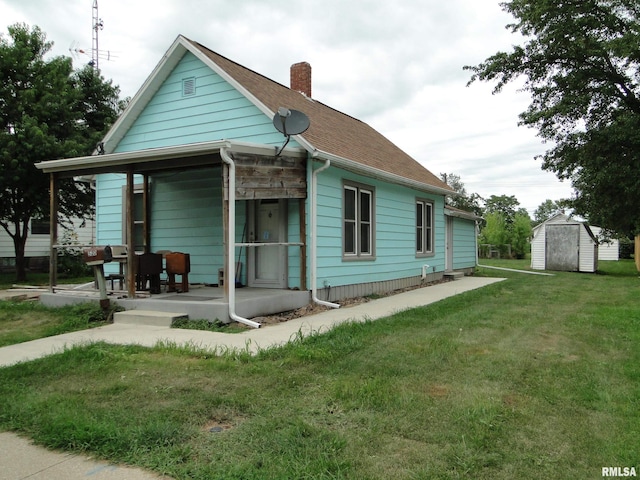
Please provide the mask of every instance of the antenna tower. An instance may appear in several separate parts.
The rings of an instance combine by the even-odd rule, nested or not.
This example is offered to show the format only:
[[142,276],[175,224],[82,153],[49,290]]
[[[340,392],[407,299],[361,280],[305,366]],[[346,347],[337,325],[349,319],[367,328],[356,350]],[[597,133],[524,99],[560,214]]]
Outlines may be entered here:
[[92,47],[92,57],[91,64],[95,71],[99,71],[99,36],[98,32],[104,28],[104,22],[99,18],[98,11],[98,0],[93,0],[93,24]]

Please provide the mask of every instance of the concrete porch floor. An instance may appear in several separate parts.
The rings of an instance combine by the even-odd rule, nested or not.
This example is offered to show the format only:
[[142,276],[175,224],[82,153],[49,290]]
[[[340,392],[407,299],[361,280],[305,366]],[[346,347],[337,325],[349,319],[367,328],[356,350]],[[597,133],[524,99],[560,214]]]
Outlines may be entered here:
[[[199,285],[190,285],[188,293],[163,293],[151,295],[147,292],[138,292],[135,299],[126,298],[126,294],[119,290],[108,290],[110,301],[128,310],[135,309],[187,314],[190,319],[200,319],[229,321],[229,307],[226,301],[223,288]],[[248,319],[293,310],[307,305],[310,301],[310,293],[306,291],[244,287],[236,289],[236,314]],[[91,301],[99,301],[99,292],[91,285],[83,288],[67,289],[56,289],[54,293],[42,293],[39,298],[43,304],[51,306],[60,306]]]

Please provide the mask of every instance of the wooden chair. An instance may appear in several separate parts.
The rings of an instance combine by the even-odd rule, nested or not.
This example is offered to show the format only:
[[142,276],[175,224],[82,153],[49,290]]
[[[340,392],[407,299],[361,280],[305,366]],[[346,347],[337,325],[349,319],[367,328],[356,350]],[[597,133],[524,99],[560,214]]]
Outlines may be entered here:
[[181,285],[180,292],[189,292],[189,286],[188,275],[190,271],[190,255],[186,253],[176,252],[166,253],[166,270],[168,277],[168,285],[167,292],[176,292],[176,282],[175,275],[181,275]]
[[160,276],[163,270],[162,261],[162,255],[154,253],[146,253],[136,256],[137,267],[136,270],[136,290],[142,290],[146,289],[147,281],[149,284],[149,290],[151,294],[157,294],[161,293],[160,280]]

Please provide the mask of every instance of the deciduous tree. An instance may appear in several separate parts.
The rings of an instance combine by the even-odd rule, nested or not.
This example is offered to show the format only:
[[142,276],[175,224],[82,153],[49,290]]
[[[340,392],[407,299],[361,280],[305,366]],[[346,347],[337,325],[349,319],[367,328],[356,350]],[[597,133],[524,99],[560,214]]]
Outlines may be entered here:
[[479,216],[483,215],[483,209],[480,203],[483,199],[476,193],[468,194],[464,185],[459,175],[451,173],[441,173],[440,175],[441,179],[457,192],[459,195],[450,195],[446,197],[447,204],[459,209],[471,212]]
[[495,93],[518,78],[524,79],[523,89],[531,94],[531,104],[520,116],[521,124],[538,130],[540,136],[552,146],[542,157],[542,168],[554,172],[561,179],[570,179],[575,192],[570,204],[575,213],[602,227],[627,234],[640,233],[640,96],[640,6],[637,0],[511,0],[500,5],[516,19],[507,27],[523,41],[509,52],[497,52],[478,65],[464,67],[472,72],[470,83],[477,80],[495,82]]
[[554,201],[547,199],[537,207],[537,208],[534,212],[534,222],[536,225],[544,222],[564,210],[564,205],[562,201]]
[[503,195],[497,196],[492,194],[485,202],[485,213],[501,213],[507,226],[513,224],[517,210],[517,208],[520,204],[516,197],[512,195],[511,196]]
[[[30,28],[22,23],[8,27],[9,37],[0,36],[0,224],[13,240],[15,251],[17,280],[26,280],[25,249],[31,218],[47,218],[49,201],[49,179],[34,167],[34,163],[60,158],[91,154],[98,140],[117,117],[123,106],[118,97],[120,90],[88,67],[74,73],[71,58],[59,57],[45,59],[53,44],[46,40],[46,35],[37,27]],[[84,218],[93,212],[93,194],[88,184],[70,179],[60,185],[60,213],[62,221],[74,216]]]

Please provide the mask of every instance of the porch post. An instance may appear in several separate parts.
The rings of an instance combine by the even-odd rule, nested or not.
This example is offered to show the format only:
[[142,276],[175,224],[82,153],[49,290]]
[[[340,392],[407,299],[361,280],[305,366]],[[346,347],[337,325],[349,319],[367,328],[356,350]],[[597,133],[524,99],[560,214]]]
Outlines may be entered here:
[[134,238],[134,218],[133,214],[134,192],[134,180],[133,169],[130,165],[127,170],[126,183],[126,209],[125,207],[126,222],[127,262],[126,282],[127,286],[127,294],[129,298],[135,298],[136,285],[135,284],[135,261]]
[[300,248],[300,283],[301,281],[300,290],[303,291],[307,291],[307,286],[306,281],[307,269],[306,260],[307,262],[306,231],[306,220],[305,199],[300,197],[299,202],[299,212],[300,234],[300,240],[302,244]]
[[228,246],[230,241],[233,241],[229,237],[229,183],[228,181],[229,169],[228,165],[223,164],[223,174],[222,178],[223,186],[223,248],[224,252],[223,259],[224,283],[223,286],[225,298],[229,302],[229,281],[236,281],[228,278],[229,266],[230,259],[229,258],[229,250]]
[[151,229],[149,222],[150,220],[149,190],[149,176],[145,173],[143,176],[143,228],[144,250],[145,253],[150,253],[151,241],[150,235]]
[[49,261],[49,291],[53,293],[54,287],[57,283],[57,249],[55,246],[58,242],[58,223],[57,219],[58,215],[58,179],[56,173],[51,173],[50,176],[50,238]]

